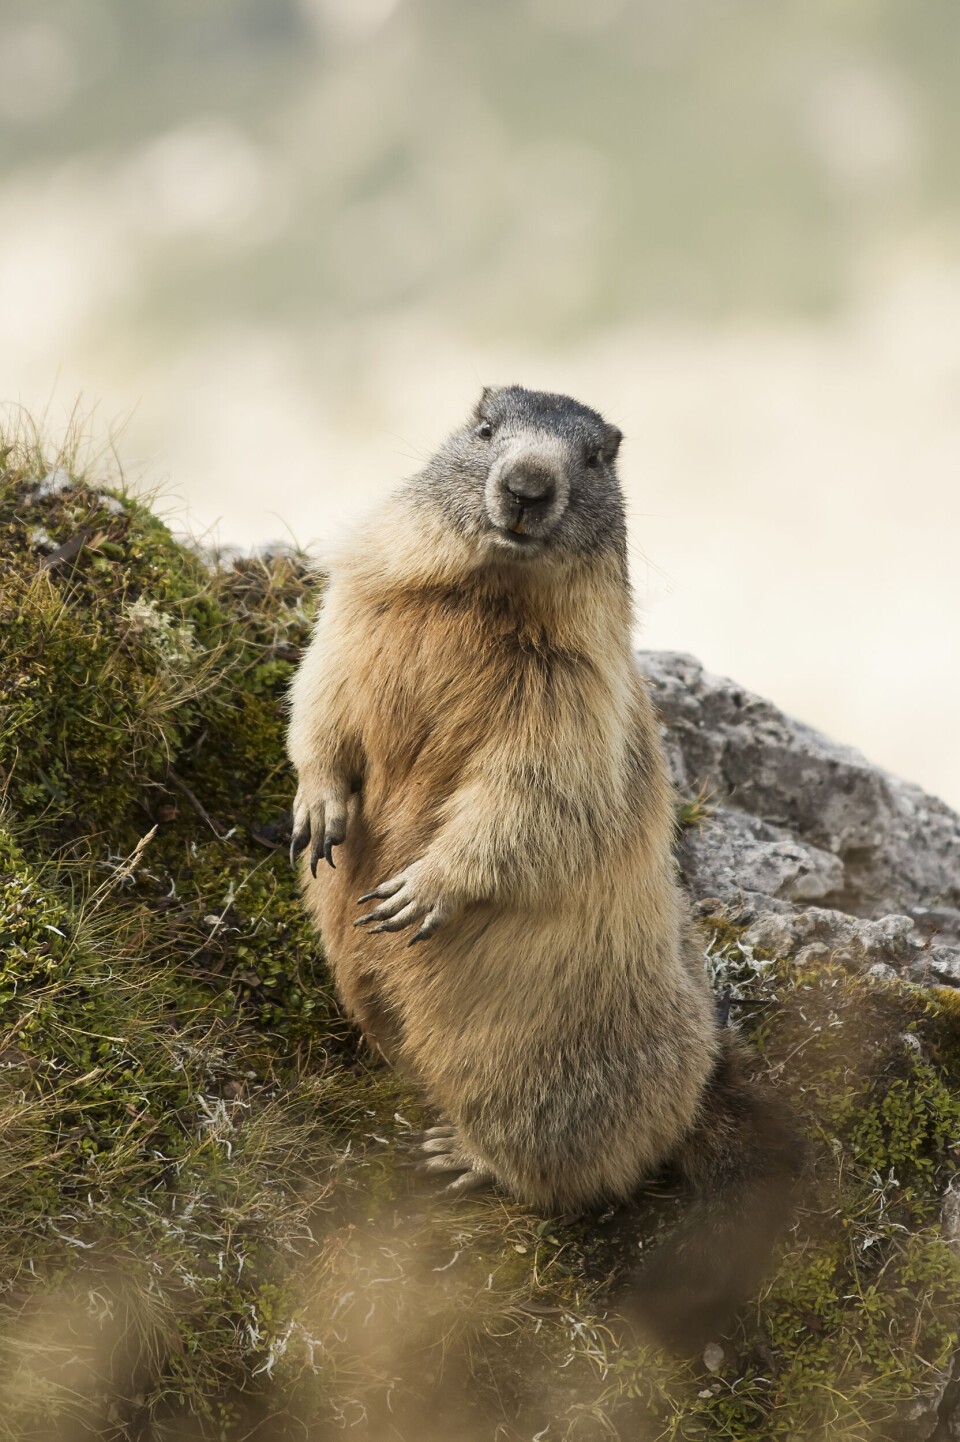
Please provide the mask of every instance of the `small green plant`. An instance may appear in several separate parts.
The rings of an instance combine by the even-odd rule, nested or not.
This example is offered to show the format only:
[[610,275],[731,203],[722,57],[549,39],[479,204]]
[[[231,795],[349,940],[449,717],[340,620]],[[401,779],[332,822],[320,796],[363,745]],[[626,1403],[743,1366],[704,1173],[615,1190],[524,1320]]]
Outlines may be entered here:
[[713,815],[714,808],[709,804],[715,793],[709,786],[709,782],[703,782],[694,797],[680,800],[677,815],[679,828],[683,829],[701,826],[703,822]]

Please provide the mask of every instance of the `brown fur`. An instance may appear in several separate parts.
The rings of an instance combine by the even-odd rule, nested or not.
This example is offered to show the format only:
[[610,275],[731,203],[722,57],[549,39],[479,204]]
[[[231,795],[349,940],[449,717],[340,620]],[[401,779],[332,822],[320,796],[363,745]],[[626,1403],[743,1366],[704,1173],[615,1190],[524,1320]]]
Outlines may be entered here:
[[[712,1002],[699,968],[688,965],[684,910],[672,863],[673,808],[652,707],[631,651],[629,597],[618,561],[559,568],[478,568],[471,548],[425,517],[402,494],[335,566],[315,640],[294,685],[290,749],[308,793],[349,795],[347,832],[335,868],[305,874],[305,898],[322,932],[345,1004],[364,1030],[458,1127],[464,1141],[516,1196],[543,1206],[573,1208],[628,1194],[673,1151],[690,1124],[719,1049]],[[354,928],[357,898],[421,857],[440,894],[454,897],[458,918],[413,948],[404,933],[371,935]]]
[[[294,827],[336,839],[336,869],[303,867],[304,897],[320,929],[345,1005],[369,1037],[457,1129],[457,1156],[527,1203],[568,1212],[623,1198],[671,1158],[708,1189],[726,1188],[737,1163],[762,1173],[762,1157],[751,1154],[748,1089],[735,1086],[672,859],[674,811],[653,709],[631,648],[631,605],[621,548],[551,551],[522,564],[483,545],[409,485],[355,536],[334,565],[316,634],[293,685],[289,746],[300,776]],[[371,933],[356,926],[358,898],[403,871],[445,923],[411,947],[409,931]]]

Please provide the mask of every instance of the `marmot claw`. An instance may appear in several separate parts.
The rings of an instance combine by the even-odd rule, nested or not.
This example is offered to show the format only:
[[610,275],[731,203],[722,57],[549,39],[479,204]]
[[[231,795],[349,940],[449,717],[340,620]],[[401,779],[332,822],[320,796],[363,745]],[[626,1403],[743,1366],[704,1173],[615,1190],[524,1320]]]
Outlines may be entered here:
[[484,1187],[492,1186],[496,1179],[491,1170],[466,1148],[455,1126],[429,1128],[423,1135],[425,1139],[411,1149],[420,1154],[421,1160],[415,1164],[421,1172],[431,1174],[456,1172],[461,1174],[441,1190],[444,1197],[454,1198]]
[[299,828],[294,830],[291,840],[289,852],[290,864],[295,867],[299,854],[304,850],[310,839],[310,821],[308,815],[306,821],[301,824]]
[[427,901],[420,896],[416,867],[411,867],[357,899],[357,905],[373,900],[379,900],[381,904],[354,922],[354,927],[376,922],[371,928],[371,932],[393,932],[401,930],[418,921],[422,922],[408,944],[411,945],[434,934],[449,917],[451,908],[446,903]]
[[335,803],[320,801],[310,805],[299,797],[295,803],[293,834],[290,847],[290,862],[295,866],[298,857],[312,840],[310,855],[310,873],[316,878],[318,861],[323,857],[334,870],[335,864],[332,857],[332,848],[346,840],[346,821],[339,808],[335,809]]

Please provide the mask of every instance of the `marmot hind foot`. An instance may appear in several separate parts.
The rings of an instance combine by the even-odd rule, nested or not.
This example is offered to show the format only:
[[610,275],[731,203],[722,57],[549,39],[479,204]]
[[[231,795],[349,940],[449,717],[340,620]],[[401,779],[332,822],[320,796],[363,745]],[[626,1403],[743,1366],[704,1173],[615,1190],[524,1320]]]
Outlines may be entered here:
[[454,1199],[474,1191],[492,1187],[496,1182],[495,1174],[478,1158],[466,1148],[455,1126],[447,1124],[429,1128],[421,1134],[423,1139],[414,1145],[413,1150],[419,1159],[414,1163],[420,1172],[432,1175],[454,1172],[461,1174],[441,1190],[441,1196]]

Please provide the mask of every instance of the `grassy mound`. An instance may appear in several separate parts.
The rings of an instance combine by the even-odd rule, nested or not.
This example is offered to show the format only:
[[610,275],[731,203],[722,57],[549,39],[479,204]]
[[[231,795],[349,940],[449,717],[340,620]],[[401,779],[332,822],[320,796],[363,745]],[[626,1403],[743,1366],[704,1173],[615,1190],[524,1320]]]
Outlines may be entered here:
[[148,507],[85,469],[75,452],[52,456],[21,434],[0,444],[0,943],[0,1439],[363,1438],[455,1439],[896,1438],[912,1401],[936,1386],[957,1343],[958,1263],[940,1233],[940,1197],[955,1168],[960,1124],[960,1024],[955,994],[869,983],[830,965],[811,971],[748,952],[722,917],[706,924],[710,963],[738,1001],[764,1069],[792,1092],[813,1137],[815,1161],[805,1208],[764,1293],[707,1359],[684,1360],[616,1343],[609,1298],[620,1273],[674,1216],[672,1199],[657,1196],[625,1214],[561,1224],[494,1196],[445,1205],[404,1165],[403,1133],[424,1120],[416,1100],[371,1059],[337,1009],[318,940],[304,923],[286,853],[293,782],[283,755],[283,696],[322,590],[300,555],[281,554],[220,567],[178,543]]

